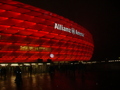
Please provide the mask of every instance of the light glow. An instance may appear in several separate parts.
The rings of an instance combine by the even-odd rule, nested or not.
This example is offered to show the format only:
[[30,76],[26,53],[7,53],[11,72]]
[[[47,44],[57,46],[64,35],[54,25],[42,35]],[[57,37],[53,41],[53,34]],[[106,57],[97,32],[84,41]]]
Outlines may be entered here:
[[28,63],[29,64],[24,64],[30,66],[29,62],[36,62],[40,59],[44,62],[45,62],[49,59],[50,59],[55,62],[76,61],[86,61],[90,60],[93,54],[94,49],[94,45],[92,36],[87,29],[68,19],[51,12],[35,7],[16,1],[12,5],[13,1],[11,0],[8,2],[1,0],[0,3],[1,3],[0,10],[0,63]]
[[15,64],[11,64],[11,66],[19,66],[17,63]]
[[53,58],[54,58],[54,54],[50,54],[50,57]]

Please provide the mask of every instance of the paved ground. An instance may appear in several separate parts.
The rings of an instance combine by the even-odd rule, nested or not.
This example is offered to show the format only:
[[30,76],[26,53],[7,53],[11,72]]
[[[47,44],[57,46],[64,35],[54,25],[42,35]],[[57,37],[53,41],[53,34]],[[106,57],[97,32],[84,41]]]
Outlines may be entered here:
[[22,78],[23,82],[18,84],[17,85],[14,81],[15,79],[15,75],[10,73],[8,73],[6,78],[2,77],[0,77],[0,90],[119,90],[120,88],[119,86],[120,74],[118,71],[87,71],[82,74],[81,72],[79,73],[77,72],[74,76],[74,73],[57,72],[53,75],[49,75],[49,73],[42,73],[32,74],[31,76],[27,73],[22,74]]

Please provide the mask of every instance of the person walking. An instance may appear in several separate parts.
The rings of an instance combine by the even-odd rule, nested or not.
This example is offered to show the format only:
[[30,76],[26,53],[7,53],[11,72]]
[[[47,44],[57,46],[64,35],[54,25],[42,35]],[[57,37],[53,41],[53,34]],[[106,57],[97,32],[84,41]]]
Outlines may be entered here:
[[16,66],[15,71],[14,71],[16,76],[15,81],[17,83],[23,82],[22,81],[22,75],[20,74],[22,74],[21,70],[19,66]]

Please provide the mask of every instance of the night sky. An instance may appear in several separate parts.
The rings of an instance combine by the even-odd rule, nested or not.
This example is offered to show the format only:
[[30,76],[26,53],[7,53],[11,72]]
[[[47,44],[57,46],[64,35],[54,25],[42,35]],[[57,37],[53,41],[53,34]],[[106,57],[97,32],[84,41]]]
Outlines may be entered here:
[[120,35],[120,30],[119,26],[120,26],[119,20],[120,20],[119,0],[15,0],[18,1],[38,7],[45,10],[52,12],[69,19],[79,24],[84,27],[93,35],[94,45],[95,45],[94,52],[93,56],[91,60],[106,60],[106,58],[109,59],[118,59],[118,57],[120,57],[120,41],[119,33]]

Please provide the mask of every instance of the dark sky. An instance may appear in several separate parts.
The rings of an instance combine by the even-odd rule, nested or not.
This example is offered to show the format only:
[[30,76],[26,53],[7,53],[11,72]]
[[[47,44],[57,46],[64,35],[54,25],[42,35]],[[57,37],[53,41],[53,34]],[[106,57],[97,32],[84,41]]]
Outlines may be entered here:
[[15,0],[21,2],[35,6],[51,12],[55,13],[71,20],[79,24],[87,29],[93,36],[94,44],[95,44],[94,53],[92,59],[93,60],[105,60],[106,58],[111,59],[118,59],[118,57],[120,57],[120,41],[119,33],[120,35],[120,30],[119,26],[120,26],[119,20],[120,20],[119,0]]

